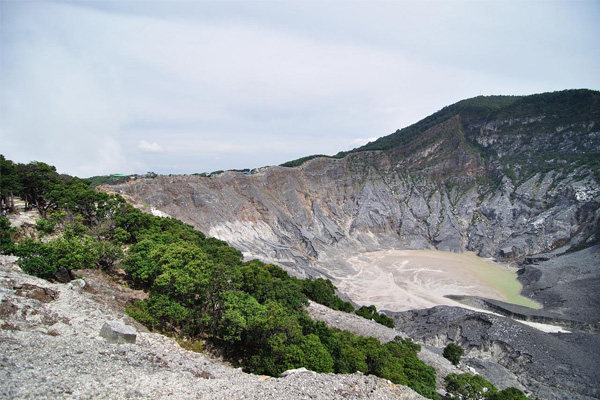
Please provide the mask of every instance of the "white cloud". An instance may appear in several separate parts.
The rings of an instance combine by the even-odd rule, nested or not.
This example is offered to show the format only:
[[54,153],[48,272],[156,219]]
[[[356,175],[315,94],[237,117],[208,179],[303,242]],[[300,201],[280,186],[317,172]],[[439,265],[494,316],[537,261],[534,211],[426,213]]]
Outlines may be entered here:
[[138,143],[138,148],[143,151],[145,152],[152,153],[157,153],[164,152],[164,148],[156,143],[154,142],[151,143],[145,140],[140,140]]
[[[275,164],[309,154],[332,154],[359,146],[410,124],[453,102],[480,94],[522,94],[576,87],[599,88],[599,55],[593,44],[600,30],[581,4],[556,3],[569,12],[557,13],[554,6],[545,11],[532,2],[514,7],[525,11],[515,13],[511,3],[493,5],[502,10],[492,20],[486,8],[472,3],[435,4],[436,13],[431,13],[431,4],[422,5],[412,2],[339,3],[329,2],[302,4],[293,2],[237,3],[233,14],[230,5],[210,2],[4,2],[2,17],[1,119],[2,153],[22,163],[35,159],[55,164],[61,172],[89,175],[114,172],[186,172],[186,168],[203,171]],[[561,43],[563,35],[575,46]],[[555,26],[569,26],[566,34]]]

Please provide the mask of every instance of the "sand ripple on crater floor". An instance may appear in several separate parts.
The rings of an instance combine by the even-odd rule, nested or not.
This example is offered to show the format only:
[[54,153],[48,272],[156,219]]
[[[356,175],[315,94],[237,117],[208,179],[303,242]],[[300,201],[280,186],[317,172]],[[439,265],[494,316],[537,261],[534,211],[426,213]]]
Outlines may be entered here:
[[360,304],[374,304],[377,308],[397,311],[426,308],[438,305],[458,305],[444,295],[467,295],[480,296],[532,306],[525,298],[518,296],[521,287],[514,269],[478,257],[473,253],[453,253],[430,250],[384,250],[355,255],[344,260],[346,274],[342,276],[335,276],[338,289],[349,295],[352,300]]

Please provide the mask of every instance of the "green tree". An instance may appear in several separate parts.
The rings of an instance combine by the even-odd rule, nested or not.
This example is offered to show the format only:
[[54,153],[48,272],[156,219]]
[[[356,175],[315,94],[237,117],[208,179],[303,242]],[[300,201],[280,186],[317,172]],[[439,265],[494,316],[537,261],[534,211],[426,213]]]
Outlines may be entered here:
[[223,294],[223,304],[224,310],[219,320],[218,333],[221,339],[227,342],[236,343],[244,340],[249,331],[253,330],[258,322],[257,317],[262,313],[262,306],[257,302],[255,298],[244,292],[238,291],[228,291]]
[[152,260],[150,255],[159,245],[151,239],[145,239],[130,246],[128,256],[123,260],[122,264],[125,269],[139,286],[149,287],[160,272],[159,266]]
[[49,251],[48,260],[57,270],[63,268],[67,270],[96,268],[99,257],[97,246],[95,241],[89,236],[83,236],[63,237],[52,240],[47,245]]
[[110,270],[123,256],[123,251],[120,246],[108,241],[96,241],[93,246],[93,249],[97,256],[96,262],[96,266],[105,271]]
[[47,245],[30,239],[26,239],[14,247],[13,253],[20,258],[17,262],[24,272],[45,279],[53,279],[53,278],[57,271],[56,265],[51,262],[49,256],[51,251]]
[[329,279],[318,278],[316,279],[306,279],[302,281],[302,289],[308,298],[316,302],[327,306],[333,309],[348,312],[353,312],[354,308],[351,303],[345,302],[335,294],[336,288]]
[[41,236],[43,234],[49,234],[53,233],[56,227],[56,222],[52,220],[43,218],[36,221],[36,229],[40,232]]
[[209,288],[209,271],[213,265],[202,251],[196,247],[185,242],[181,242],[176,245],[160,245],[150,253],[150,262],[157,267],[152,270],[153,274],[147,278],[154,281],[150,292],[164,294],[181,303],[193,307],[200,305],[205,305]]
[[52,190],[57,190],[62,184],[60,176],[56,171],[55,167],[49,165],[42,162],[35,161],[25,165],[21,164],[17,165],[17,173],[19,177],[19,182],[21,186],[21,194],[26,204],[27,208],[35,207],[44,218],[47,210],[58,205],[47,199],[47,194]]
[[190,318],[192,317],[192,313],[190,309],[173,300],[167,295],[153,295],[148,300],[137,302],[126,310],[128,314],[153,330],[158,330],[169,333],[174,333],[179,335],[183,335],[185,326],[190,323]]
[[460,362],[461,357],[464,355],[464,349],[460,346],[454,343],[450,343],[444,348],[443,355],[446,359],[447,359],[454,365],[458,365]]
[[21,192],[22,188],[17,171],[17,168],[11,160],[6,160],[4,156],[0,154],[0,204],[5,208],[12,210],[14,209],[14,195]]
[[9,219],[3,216],[0,216],[0,254],[11,254],[14,250],[14,245],[13,235],[17,229],[11,227]]
[[301,364],[308,369],[316,372],[325,373],[333,372],[334,361],[332,357],[320,340],[318,336],[314,334],[310,334],[305,336],[304,336],[299,346],[301,350],[303,357]]
[[44,197],[47,204],[59,209],[75,212],[82,217],[85,225],[89,226],[97,224],[103,216],[98,210],[108,201],[109,195],[99,192],[97,192],[90,188],[88,182],[78,178],[66,176],[61,176],[59,182],[49,187]]

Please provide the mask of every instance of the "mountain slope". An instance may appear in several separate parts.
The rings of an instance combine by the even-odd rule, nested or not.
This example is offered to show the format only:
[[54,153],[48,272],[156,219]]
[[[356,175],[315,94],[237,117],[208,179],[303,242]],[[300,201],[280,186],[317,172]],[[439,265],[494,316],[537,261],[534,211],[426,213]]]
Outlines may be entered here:
[[[189,176],[161,176],[103,188],[123,194],[132,202],[150,211],[154,209],[189,223],[210,235],[227,241],[249,256],[282,265],[297,275],[326,275],[336,283],[343,278],[352,279],[354,272],[349,258],[365,252],[386,249],[436,249],[456,252],[475,251],[480,255],[519,263],[525,294],[542,303],[553,316],[574,321],[593,331],[599,326],[600,280],[596,251],[600,236],[600,94],[593,91],[579,90],[520,97],[478,97],[449,106],[418,123],[356,150],[333,157],[310,158],[295,168],[269,167],[250,174],[229,171],[212,177]],[[534,369],[527,368],[518,372],[525,383],[547,378]],[[490,342],[473,351],[493,357],[494,345]],[[580,394],[589,393],[595,382],[583,382]],[[551,374],[555,366],[544,364],[543,369]],[[553,351],[540,343],[542,353]]]

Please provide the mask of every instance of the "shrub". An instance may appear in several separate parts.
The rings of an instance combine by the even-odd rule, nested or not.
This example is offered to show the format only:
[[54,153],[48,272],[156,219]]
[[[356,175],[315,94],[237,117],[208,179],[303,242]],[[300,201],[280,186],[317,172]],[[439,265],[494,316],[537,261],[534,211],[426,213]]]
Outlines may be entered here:
[[454,343],[449,343],[445,348],[443,352],[443,356],[447,359],[454,365],[458,365],[460,362],[461,357],[464,355],[464,349],[460,346]]
[[497,393],[493,393],[488,396],[486,400],[528,400],[528,398],[523,392],[518,389],[513,387],[509,387]]
[[9,219],[4,216],[0,216],[0,253],[7,254],[11,254],[14,250],[14,246],[13,235],[16,229],[11,227]]
[[319,279],[306,279],[302,281],[302,291],[308,298],[316,302],[327,306],[332,309],[347,312],[353,312],[354,308],[350,302],[345,302],[335,294],[336,288],[329,279],[317,278]]
[[25,273],[49,280],[53,278],[57,272],[56,266],[49,263],[45,257],[39,256],[31,256],[33,257],[23,258],[19,259],[17,263],[22,269]]
[[356,311],[356,314],[366,319],[373,320],[381,324],[390,328],[394,328],[395,327],[393,319],[382,313],[379,313],[374,305],[369,306],[363,306]]
[[96,242],[89,236],[78,237],[58,238],[49,242],[47,245],[49,249],[48,261],[58,269],[64,268],[69,271],[75,269],[88,269],[96,267],[99,256]]
[[468,373],[462,374],[449,374],[444,379],[447,392],[453,398],[464,400],[478,400],[485,399],[497,392],[496,387],[491,383],[479,375],[472,375]]
[[43,218],[36,221],[36,229],[40,232],[44,234],[50,234],[54,232],[56,226],[56,222],[48,219],[43,219]]

